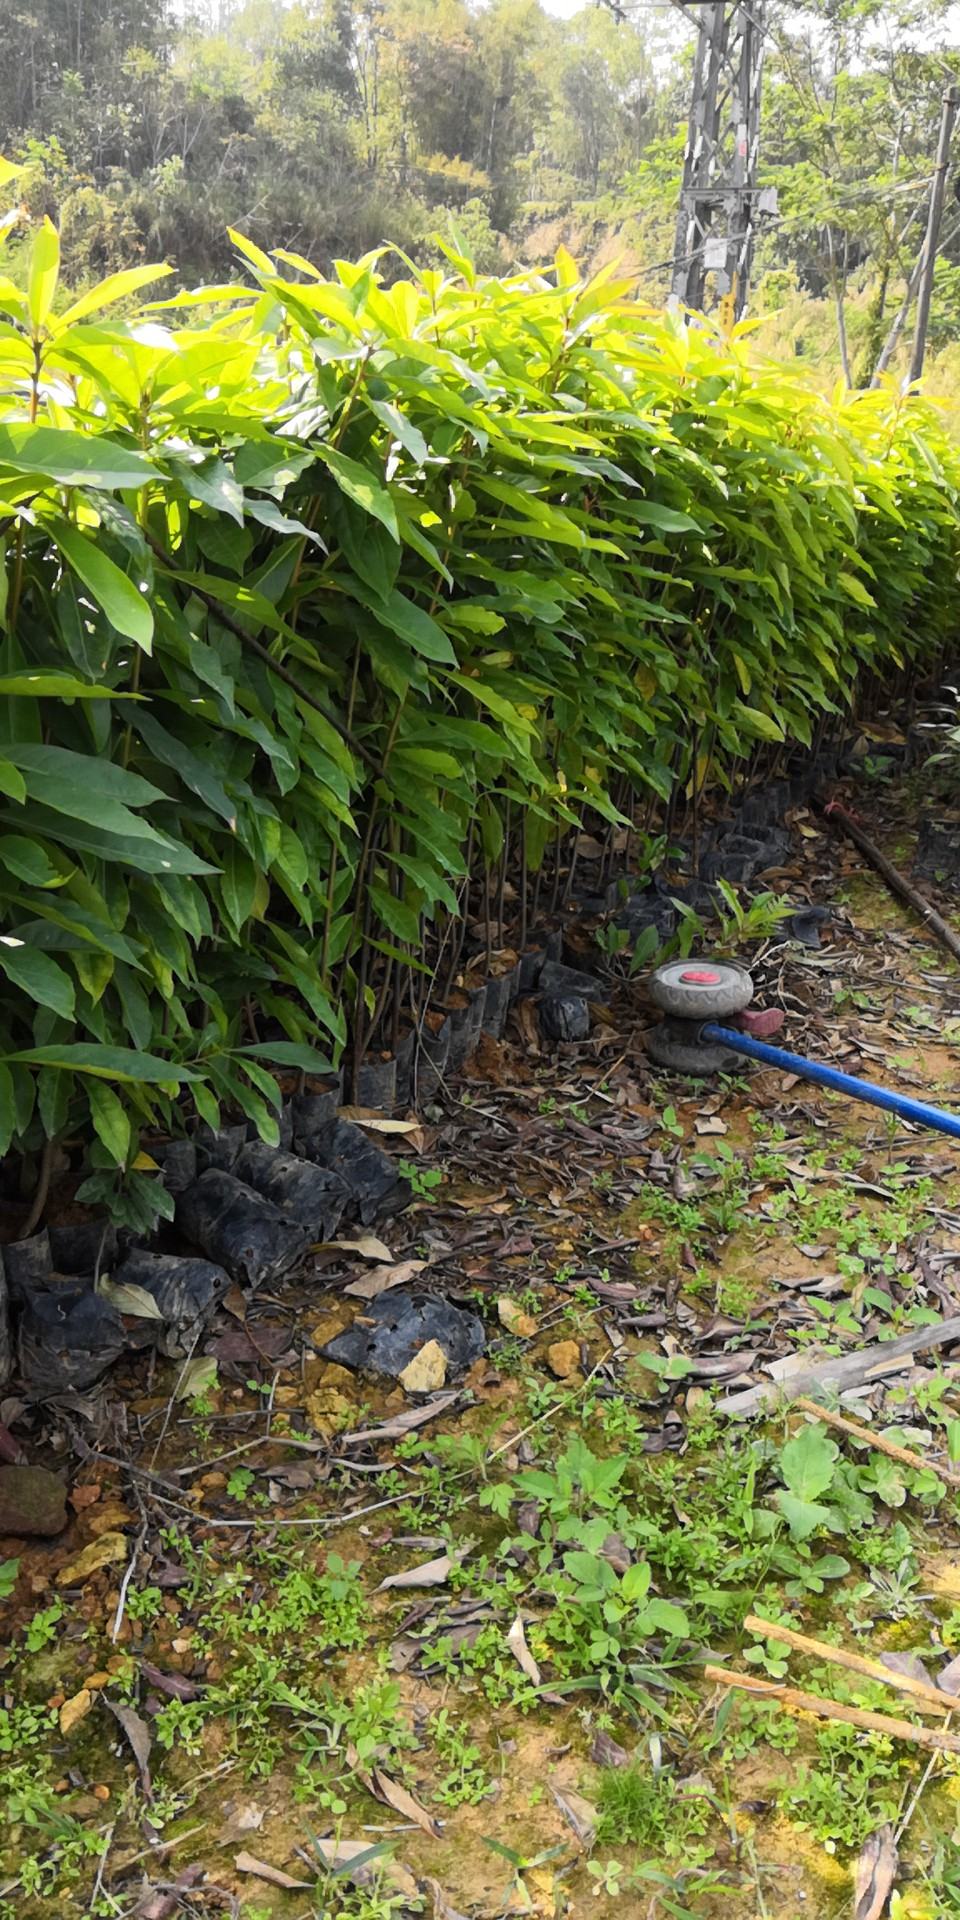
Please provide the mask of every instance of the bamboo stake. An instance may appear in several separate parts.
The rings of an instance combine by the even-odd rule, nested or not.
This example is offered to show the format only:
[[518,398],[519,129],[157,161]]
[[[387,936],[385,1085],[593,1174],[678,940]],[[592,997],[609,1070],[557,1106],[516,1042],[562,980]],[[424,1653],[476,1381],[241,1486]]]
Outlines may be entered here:
[[794,1407],[809,1413],[827,1425],[913,1469],[931,1471],[948,1484],[960,1488],[960,1473],[945,1466],[935,1465],[916,1452],[873,1432],[863,1424],[821,1406],[810,1398],[802,1397],[793,1402]]
[[938,1729],[914,1724],[902,1719],[850,1706],[832,1699],[807,1693],[789,1686],[762,1680],[758,1677],[707,1664],[704,1670],[706,1678],[718,1685],[744,1691],[777,1701],[785,1710],[795,1713],[807,1713],[931,1748],[952,1753],[960,1753],[960,1736]]
[[910,1675],[886,1668],[882,1662],[852,1651],[829,1644],[798,1632],[792,1628],[768,1621],[757,1615],[749,1614],[744,1621],[744,1627],[749,1631],[786,1644],[797,1651],[809,1654],[828,1663],[881,1682],[916,1699],[927,1710],[947,1715],[957,1710],[958,1700],[940,1689]]

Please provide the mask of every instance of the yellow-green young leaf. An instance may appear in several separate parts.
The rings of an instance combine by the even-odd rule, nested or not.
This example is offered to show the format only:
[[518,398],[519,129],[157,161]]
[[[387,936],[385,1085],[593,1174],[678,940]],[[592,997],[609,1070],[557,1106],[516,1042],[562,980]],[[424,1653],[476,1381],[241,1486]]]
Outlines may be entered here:
[[837,581],[849,598],[862,608],[872,610],[876,608],[876,602],[862,582],[855,576],[847,572],[838,572]]
[[173,267],[167,264],[142,266],[115,273],[93,287],[54,321],[52,331],[57,333],[108,305],[126,298],[144,286],[173,273]]
[[129,1151],[131,1135],[129,1118],[121,1102],[110,1086],[102,1081],[91,1079],[87,1087],[87,1094],[93,1126],[103,1146],[119,1166],[125,1165]]
[[271,259],[250,240],[241,234],[234,228],[228,227],[227,232],[230,239],[247,260],[260,272],[271,278],[276,278],[276,270]]
[[742,726],[747,733],[754,737],[773,742],[782,742],[785,736],[783,726],[761,710],[747,706],[738,701],[734,703],[732,716],[734,723]]
[[115,960],[111,953],[84,953],[77,951],[73,957],[74,966],[81,984],[88,993],[93,1004],[98,1004],[111,980],[115,969]]
[[11,162],[4,157],[0,155],[0,187],[4,187],[14,178],[24,171],[24,163],[17,164]]
[[65,520],[51,522],[51,531],[58,547],[80,579],[100,605],[117,632],[132,640],[149,654],[152,648],[153,614],[146,599],[122,570],[87,537]]
[[35,335],[40,332],[48,316],[55,296],[59,273],[60,255],[59,236],[50,219],[46,218],[33,243],[28,280],[28,301],[30,317]]

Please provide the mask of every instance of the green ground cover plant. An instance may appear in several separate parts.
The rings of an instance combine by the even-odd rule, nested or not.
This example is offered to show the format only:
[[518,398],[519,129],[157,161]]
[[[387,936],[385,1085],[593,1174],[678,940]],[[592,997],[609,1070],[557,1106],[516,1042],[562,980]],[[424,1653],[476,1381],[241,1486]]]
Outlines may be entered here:
[[810,741],[865,671],[886,676],[933,661],[955,622],[959,460],[930,405],[885,391],[825,400],[784,370],[753,361],[746,326],[728,336],[654,313],[609,272],[585,282],[562,251],[552,274],[483,279],[454,251],[445,274],[372,254],[324,279],[306,260],[235,237],[247,282],[163,297],[163,268],[134,267],[65,305],[58,291],[58,238],[49,222],[36,234],[27,290],[0,280],[0,1148],[32,1151],[85,1134],[92,1140],[84,1199],[115,1205],[140,1226],[166,1201],[138,1147],[141,1128],[175,1126],[188,1099],[211,1124],[225,1105],[276,1138],[277,1074],[321,1071],[351,1048],[354,1061],[422,1026],[463,965],[465,925],[485,921],[487,948],[503,938],[507,876],[517,899],[510,938],[522,945],[583,819],[611,836],[643,806],[651,838],[709,782],[731,782],[757,752]]

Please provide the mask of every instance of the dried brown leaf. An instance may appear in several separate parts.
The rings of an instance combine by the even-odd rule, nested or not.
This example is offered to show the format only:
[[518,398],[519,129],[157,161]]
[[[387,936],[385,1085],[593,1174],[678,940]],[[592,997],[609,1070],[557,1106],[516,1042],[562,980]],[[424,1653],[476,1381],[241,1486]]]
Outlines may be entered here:
[[296,1890],[311,1891],[313,1883],[296,1878],[242,1850],[235,1858],[234,1865],[238,1872],[252,1875],[272,1885],[285,1890]]
[[383,1849],[366,1841],[318,1838],[313,1841],[313,1846],[326,1865],[340,1873],[354,1884],[361,1885],[375,1877],[382,1876],[385,1882],[399,1893],[414,1899],[418,1893],[416,1880],[407,1868],[392,1858],[384,1857]]
[[344,1287],[343,1292],[348,1295],[370,1300],[395,1287],[405,1285],[428,1267],[429,1261],[411,1259],[394,1264],[381,1264],[374,1267],[367,1273]]
[[454,1564],[453,1558],[447,1553],[433,1560],[386,1577],[380,1584],[378,1591],[445,1585]]
[[535,1687],[541,1686],[541,1673],[538,1665],[527,1644],[522,1616],[518,1613],[507,1635],[507,1644],[524,1673]]
[[328,1242],[317,1243],[313,1250],[318,1252],[339,1251],[354,1254],[371,1261],[393,1263],[393,1255],[391,1250],[383,1241],[373,1234],[367,1234],[353,1240],[339,1239]]
[[443,1831],[438,1821],[402,1786],[379,1768],[374,1766],[371,1777],[374,1789],[378,1797],[406,1820],[416,1824],[431,1837],[440,1838]]
[[889,1896],[895,1884],[899,1863],[899,1858],[891,1824],[886,1824],[867,1838],[856,1865],[853,1920],[880,1920],[886,1909]]
[[152,1789],[149,1764],[152,1744],[152,1736],[148,1725],[133,1708],[113,1701],[104,1694],[104,1702],[119,1724],[133,1753],[138,1769],[144,1794],[148,1800],[152,1799]]
[[551,1792],[558,1807],[580,1843],[588,1850],[592,1844],[597,1820],[597,1809],[579,1793],[570,1788],[559,1789],[551,1785]]

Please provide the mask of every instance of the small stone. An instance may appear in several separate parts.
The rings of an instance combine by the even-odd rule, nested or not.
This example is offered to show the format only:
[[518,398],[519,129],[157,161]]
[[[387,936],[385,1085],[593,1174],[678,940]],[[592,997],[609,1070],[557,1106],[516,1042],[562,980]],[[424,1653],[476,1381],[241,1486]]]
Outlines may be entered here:
[[427,1341],[398,1376],[401,1384],[407,1394],[422,1394],[432,1392],[444,1387],[447,1370],[447,1356],[436,1340],[432,1339]]
[[59,1723],[61,1734],[66,1736],[91,1712],[94,1702],[93,1694],[88,1687],[83,1687],[71,1698],[63,1702],[59,1712]]
[[67,1523],[65,1484],[57,1475],[40,1466],[0,1466],[0,1535],[16,1535],[26,1537],[52,1537],[62,1532]]
[[552,1343],[547,1350],[547,1359],[551,1370],[558,1379],[565,1380],[574,1377],[580,1370],[580,1347],[574,1339]]
[[92,1542],[73,1560],[60,1570],[57,1576],[57,1585],[63,1587],[82,1583],[91,1575],[102,1568],[126,1560],[129,1545],[123,1535],[116,1532],[108,1532]]
[[505,1330],[518,1338],[527,1339],[531,1338],[537,1333],[537,1323],[533,1317],[522,1310],[510,1296],[503,1296],[498,1299],[497,1305],[498,1319]]

